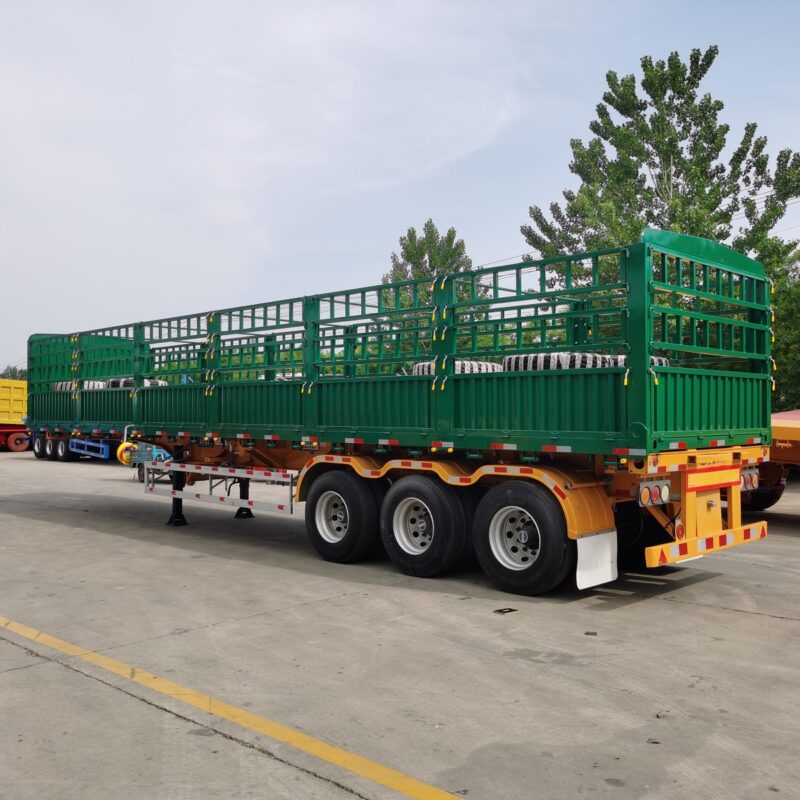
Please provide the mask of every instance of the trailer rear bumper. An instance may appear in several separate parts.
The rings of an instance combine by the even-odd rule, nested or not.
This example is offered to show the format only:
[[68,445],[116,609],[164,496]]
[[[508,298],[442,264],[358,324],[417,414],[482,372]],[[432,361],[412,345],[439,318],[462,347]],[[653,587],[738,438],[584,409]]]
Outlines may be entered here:
[[690,539],[652,546],[645,548],[645,562],[648,569],[697,558],[765,538],[767,534],[767,523],[763,520],[738,527],[719,531]]

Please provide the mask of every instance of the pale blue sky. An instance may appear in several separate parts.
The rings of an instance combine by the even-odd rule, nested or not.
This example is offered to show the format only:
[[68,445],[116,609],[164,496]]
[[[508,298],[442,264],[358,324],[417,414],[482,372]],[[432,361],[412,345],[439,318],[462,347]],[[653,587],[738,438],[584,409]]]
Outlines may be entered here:
[[[406,2],[401,5],[376,2],[12,2],[4,0],[0,35],[0,365],[24,362],[26,337],[33,332],[62,332],[378,282],[403,231],[432,217],[442,230],[455,225],[476,265],[526,251],[519,229],[531,204],[548,205],[572,179],[568,171],[570,137],[587,137],[587,126],[603,90],[605,71],[634,72],[643,53],[660,57],[716,43],[722,50],[705,87],[727,104],[723,115],[736,136],[751,118],[769,138],[771,154],[786,146],[800,150],[800,88],[795,51],[800,12],[794,2],[691,2]],[[799,203],[779,228],[800,224]]]

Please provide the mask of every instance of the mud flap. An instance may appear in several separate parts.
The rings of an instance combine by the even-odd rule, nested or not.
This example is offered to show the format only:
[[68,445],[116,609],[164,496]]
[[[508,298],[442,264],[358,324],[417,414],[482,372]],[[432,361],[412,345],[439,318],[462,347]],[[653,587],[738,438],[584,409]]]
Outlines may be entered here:
[[617,562],[617,529],[611,529],[581,536],[577,540],[578,557],[576,575],[577,588],[581,590],[613,581],[618,577]]

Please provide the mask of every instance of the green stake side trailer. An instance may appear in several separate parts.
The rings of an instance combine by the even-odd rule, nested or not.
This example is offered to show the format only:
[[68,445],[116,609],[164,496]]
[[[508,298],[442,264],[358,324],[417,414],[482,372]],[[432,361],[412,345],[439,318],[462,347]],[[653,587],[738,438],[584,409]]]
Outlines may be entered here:
[[[34,334],[29,341],[29,413],[38,457],[59,457],[65,438],[133,439],[155,444],[170,452],[173,461],[148,464],[145,492],[172,497],[172,524],[182,524],[184,498],[235,506],[239,518],[259,507],[291,511],[293,499],[304,500],[309,539],[324,558],[342,562],[364,557],[381,541],[394,562],[405,572],[428,577],[461,565],[473,548],[484,571],[502,589],[527,594],[544,592],[574,574],[581,588],[615,579],[618,553],[637,551],[649,567],[690,559],[766,536],[766,524],[741,522],[742,493],[751,488],[760,463],[768,459],[771,379],[771,290],[760,263],[712,241],[650,229],[628,247],[315,295],[59,336]],[[287,504],[269,505],[249,499],[253,480],[284,484],[291,490]],[[214,491],[221,481],[239,484],[239,498]],[[207,481],[208,493],[193,490],[197,482]]]

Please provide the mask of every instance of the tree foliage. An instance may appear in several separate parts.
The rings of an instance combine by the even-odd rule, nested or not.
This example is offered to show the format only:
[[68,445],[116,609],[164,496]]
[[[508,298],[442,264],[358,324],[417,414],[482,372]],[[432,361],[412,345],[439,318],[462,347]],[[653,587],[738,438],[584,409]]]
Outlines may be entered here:
[[15,366],[7,365],[0,373],[0,378],[20,380],[26,380],[28,376],[28,372],[27,369],[21,368]]
[[391,270],[382,277],[384,283],[420,278],[431,278],[437,274],[460,272],[472,268],[472,261],[466,253],[466,248],[463,239],[458,239],[455,228],[450,228],[444,235],[440,234],[432,219],[428,219],[422,229],[422,235],[418,234],[415,228],[411,227],[399,240],[400,253],[391,252]]
[[756,122],[747,123],[739,141],[729,148],[730,126],[719,120],[724,104],[700,88],[719,52],[716,45],[705,50],[693,49],[685,63],[676,51],[665,60],[642,57],[640,78],[609,71],[606,76],[607,88],[589,126],[593,138],[571,140],[572,160],[568,168],[580,181],[578,188],[563,191],[563,201],[550,203],[548,215],[539,205],[529,208],[531,223],[520,227],[527,244],[543,257],[620,246],[636,241],[647,226],[708,238],[729,245],[761,261],[777,286],[776,354],[779,367],[776,406],[800,405],[800,343],[798,339],[800,287],[789,266],[797,261],[797,241],[784,240],[772,233],[791,200],[800,197],[800,154],[783,148],[772,161],[767,151],[767,137],[757,134]]
[[760,259],[773,277],[785,270],[797,243],[782,240],[770,234],[785,213],[787,201],[800,196],[800,154],[781,149],[772,166],[767,150],[767,137],[757,135],[757,124],[748,123],[736,147],[726,156],[730,127],[718,120],[724,104],[699,88],[719,53],[713,45],[706,50],[693,49],[687,63],[675,51],[665,60],[641,59],[642,78],[607,72],[607,89],[589,127],[594,136],[586,143],[581,139],[571,140],[572,160],[568,168],[580,179],[579,189],[563,191],[563,202],[549,205],[550,217],[538,205],[530,208],[531,222],[521,227],[527,243],[544,257],[627,244],[638,239],[646,225],[727,243]]

